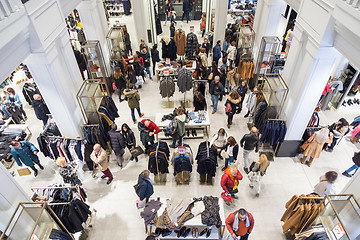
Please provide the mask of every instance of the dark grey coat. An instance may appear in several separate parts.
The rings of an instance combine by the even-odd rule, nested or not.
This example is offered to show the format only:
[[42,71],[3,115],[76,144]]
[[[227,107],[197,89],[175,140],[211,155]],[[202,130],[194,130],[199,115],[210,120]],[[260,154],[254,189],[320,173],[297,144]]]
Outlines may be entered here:
[[108,132],[110,139],[111,145],[115,154],[120,154],[122,149],[124,149],[126,147],[124,139],[120,131],[111,130]]

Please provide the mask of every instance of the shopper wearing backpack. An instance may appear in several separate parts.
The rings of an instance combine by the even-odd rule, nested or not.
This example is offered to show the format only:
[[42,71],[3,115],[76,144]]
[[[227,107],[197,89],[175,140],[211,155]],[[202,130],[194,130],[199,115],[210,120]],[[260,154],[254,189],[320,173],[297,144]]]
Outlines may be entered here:
[[135,89],[133,84],[130,84],[129,89],[124,90],[124,94],[125,96],[124,98],[127,102],[128,100],[128,105],[131,111],[131,116],[134,123],[135,125],[136,121],[135,114],[135,109],[137,110],[139,117],[141,117],[145,114],[141,113],[139,100],[140,102],[140,97],[137,90]]
[[171,146],[169,147],[174,148],[175,148],[177,139],[179,139],[177,143],[181,146],[182,145],[183,137],[185,134],[185,123],[189,122],[189,120],[185,114],[184,109],[183,107],[179,107],[177,111],[177,115],[174,119],[173,126],[173,142]]

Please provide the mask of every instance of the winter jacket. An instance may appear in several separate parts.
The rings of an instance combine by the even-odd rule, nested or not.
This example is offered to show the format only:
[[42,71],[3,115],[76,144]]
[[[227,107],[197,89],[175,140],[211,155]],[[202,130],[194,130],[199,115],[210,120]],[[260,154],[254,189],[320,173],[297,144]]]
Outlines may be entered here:
[[90,156],[91,160],[95,163],[98,164],[99,169],[102,171],[104,171],[108,169],[108,164],[109,162],[107,152],[102,148],[101,148],[97,156],[95,153],[95,151],[92,152]]
[[243,146],[245,150],[251,151],[255,149],[256,152],[258,152],[258,150],[259,138],[256,136],[252,134],[245,134],[241,140],[240,139],[240,144],[242,148]]
[[115,154],[120,154],[122,149],[126,148],[125,147],[125,142],[123,136],[120,132],[121,131],[110,130],[108,133],[110,138],[111,146]]
[[153,62],[153,63],[158,62],[160,62],[159,51],[156,49],[151,49],[151,58]]
[[[226,218],[225,223],[226,226],[230,234],[234,233],[233,229],[233,225],[235,220],[235,216],[238,212],[239,211],[234,211],[236,212],[232,213]],[[250,226],[249,224],[249,226],[246,231],[247,233],[251,233],[253,229],[254,225],[254,219],[251,213],[250,213],[246,211]],[[244,229],[239,228],[235,233],[239,234],[242,230],[245,231]],[[241,223],[239,220],[239,227]],[[246,227],[245,225],[244,227]]]
[[[15,104],[20,107],[22,106],[22,103],[20,99],[18,94],[16,92],[13,98],[14,100],[14,102]],[[10,98],[10,94],[6,94],[6,101],[11,101]]]
[[221,46],[218,44],[216,44],[213,49],[213,58],[216,59],[220,59],[221,57]]
[[208,55],[211,45],[210,47],[210,43],[205,44],[204,42],[202,45],[203,46],[201,47],[206,49],[206,55]]
[[139,95],[137,90],[136,89],[134,90],[127,89],[125,90],[124,91],[124,99],[129,102],[128,103],[129,108],[133,109],[139,107],[140,96]]
[[234,87],[236,86],[235,79],[235,70],[232,70],[227,72],[227,77],[228,83],[230,87]]
[[196,59],[195,58],[194,54],[196,50],[196,48],[198,44],[198,40],[196,34],[192,32],[190,32],[187,36],[186,53],[186,58],[192,60]]
[[64,183],[69,183],[73,186],[80,184],[81,184],[81,182],[78,177],[76,173],[75,171],[74,173],[74,168],[68,165],[64,166],[66,167],[59,167],[59,173],[60,175],[63,179]]
[[180,136],[184,136],[185,134],[185,123],[188,123],[189,121],[189,119],[185,116],[187,115],[183,114],[181,115],[176,117],[176,120],[174,122],[174,128],[176,133]]
[[175,30],[175,26],[170,26],[170,37],[174,38],[176,29]]
[[140,196],[139,196],[141,201],[145,199],[145,198],[149,199],[154,192],[153,185],[153,184],[151,180],[149,179],[145,179],[140,176],[142,175],[139,175],[138,178],[138,182],[140,185]]
[[46,121],[48,120],[48,118],[47,114],[50,114],[49,110],[46,105],[41,101],[43,100],[33,100],[32,103],[33,108],[35,112],[36,116],[39,120]]
[[151,131],[149,132],[154,132],[154,134],[158,134],[160,131],[159,127],[152,121],[149,119],[143,119],[141,122],[144,124],[146,120],[150,121],[149,127],[146,129]]
[[216,149],[214,147],[210,146],[210,142],[206,141],[201,143],[200,143],[196,157],[197,163],[198,164],[197,171],[200,174],[207,174],[212,177],[215,176],[216,171],[217,157],[218,154]]
[[118,89],[122,90],[126,88],[126,80],[124,76],[124,75],[121,74],[119,78],[117,79],[114,77],[113,77],[115,84],[117,88]]
[[161,80],[159,86],[160,91],[160,95],[164,98],[173,96],[173,95],[175,91],[175,84],[173,79],[169,78],[165,78]]
[[190,90],[191,89],[193,85],[192,81],[192,77],[190,71],[189,71],[184,68],[179,68],[177,69],[178,75],[178,79],[177,84],[179,88],[179,91],[183,93]]
[[225,103],[225,108],[229,102],[231,106],[231,111],[228,113],[226,114],[230,114],[234,115],[236,111],[239,107],[239,103],[241,102],[241,98],[237,99],[233,99],[229,96]]
[[206,69],[208,66],[208,59],[206,53],[200,53],[199,55],[201,60],[202,66],[204,66]]
[[39,162],[39,160],[38,156],[34,154],[34,151],[39,151],[33,144],[27,141],[20,141],[20,148],[11,147],[11,153],[18,166],[21,166],[23,162],[26,166],[27,166],[31,167],[35,165],[34,162]]
[[256,94],[251,92],[248,97],[246,102],[246,106],[248,110],[248,111],[252,112],[253,111],[256,104]]
[[182,30],[176,30],[175,33],[174,40],[176,45],[177,51],[177,55],[183,56],[184,54],[185,56],[186,39],[185,32]]
[[149,168],[150,172],[155,174],[156,176],[158,173],[158,169],[161,174],[169,173],[168,167],[169,165],[169,159],[170,151],[168,146],[166,142],[164,142],[160,141],[152,145],[149,155],[148,170]]
[[174,175],[175,177],[177,173],[180,173],[184,171],[192,172],[192,165],[188,156],[179,156],[174,158]]
[[211,95],[219,96],[224,94],[225,93],[223,85],[220,82],[216,83],[215,84],[215,80],[213,80],[210,85],[209,91]]
[[204,98],[203,102],[201,102],[197,101],[196,97],[194,97],[193,104],[195,109],[194,111],[196,112],[202,110],[202,111],[207,110],[207,106],[206,101]]
[[144,62],[144,66],[145,68],[150,66],[150,55],[148,51],[145,53],[143,53],[141,54]]
[[228,47],[227,53],[228,55],[228,59],[234,61],[235,61],[236,57],[236,47],[231,45]]
[[[225,192],[229,192],[228,189],[233,189],[234,185],[234,181],[231,179],[229,171],[225,171],[221,178],[221,183],[220,183],[222,188]],[[237,182],[237,186],[239,186],[239,181],[243,179],[243,177],[239,170],[237,170],[237,177],[236,175]]]
[[124,141],[124,143],[128,146],[136,146],[136,139],[134,135],[134,132],[132,130],[128,129],[127,131],[122,133]]
[[149,131],[145,126],[143,122],[139,122],[138,125],[138,129],[140,132],[140,139],[143,145],[146,146],[147,143],[155,141],[154,140],[154,135],[150,136],[149,133]]
[[241,84],[237,89],[238,94],[239,94],[242,99],[243,102],[245,96],[248,89],[246,86],[244,88]]

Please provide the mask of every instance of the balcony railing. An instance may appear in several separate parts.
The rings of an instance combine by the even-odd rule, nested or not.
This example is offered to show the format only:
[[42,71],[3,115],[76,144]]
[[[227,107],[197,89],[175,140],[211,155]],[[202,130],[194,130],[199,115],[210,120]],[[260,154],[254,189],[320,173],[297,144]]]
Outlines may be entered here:
[[349,5],[355,8],[355,9],[360,11],[360,0],[342,0],[345,2]]
[[8,17],[13,13],[17,11],[23,6],[21,0],[0,0],[0,21],[1,21]]

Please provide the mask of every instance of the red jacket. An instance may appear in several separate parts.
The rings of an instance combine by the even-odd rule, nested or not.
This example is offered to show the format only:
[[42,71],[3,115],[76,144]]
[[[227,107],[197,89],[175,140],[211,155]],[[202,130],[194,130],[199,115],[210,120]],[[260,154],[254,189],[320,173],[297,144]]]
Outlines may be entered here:
[[[222,177],[221,178],[221,187],[225,190],[223,191],[228,192],[228,188],[231,189],[234,187],[234,183],[233,181],[227,172],[228,172],[229,168],[227,169],[226,169]],[[241,173],[237,169],[237,174],[236,178],[238,181],[242,180],[243,177]],[[238,184],[239,186],[239,183]]]
[[[233,228],[233,224],[235,219],[235,215],[237,212],[236,210],[233,214],[232,212],[227,218],[226,217],[225,224],[230,234],[234,233]],[[246,211],[248,215],[249,219],[250,225],[247,229],[248,234],[249,232],[250,234],[253,229],[254,225],[254,219],[251,213],[250,213]],[[241,229],[237,229],[239,230],[235,232],[237,233],[241,231]]]
[[328,93],[332,91],[332,90],[329,85],[330,84],[326,84],[326,86],[322,94],[322,95],[326,95]]
[[145,126],[145,121],[148,120],[150,121],[150,123],[148,127],[146,128],[152,132],[154,132],[154,134],[158,134],[160,132],[160,128],[152,121],[149,119],[144,119],[141,121]]
[[139,57],[139,63],[143,66],[144,66],[144,62],[142,57]]

